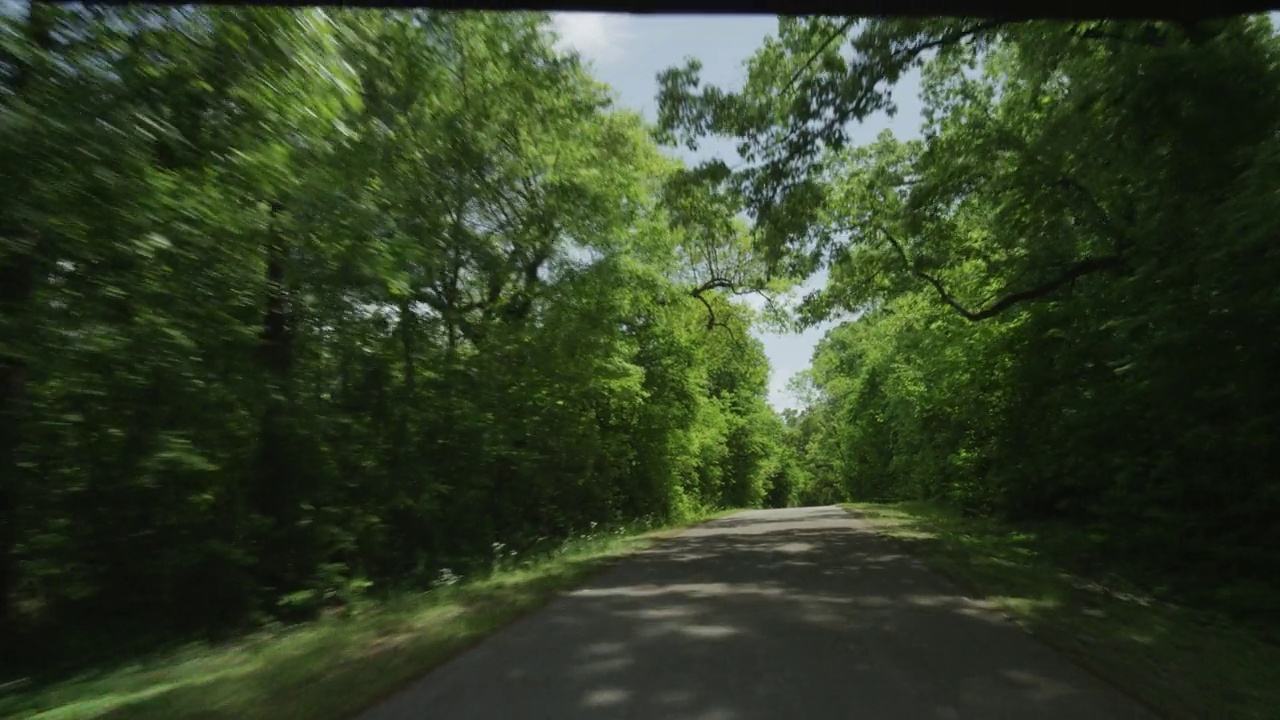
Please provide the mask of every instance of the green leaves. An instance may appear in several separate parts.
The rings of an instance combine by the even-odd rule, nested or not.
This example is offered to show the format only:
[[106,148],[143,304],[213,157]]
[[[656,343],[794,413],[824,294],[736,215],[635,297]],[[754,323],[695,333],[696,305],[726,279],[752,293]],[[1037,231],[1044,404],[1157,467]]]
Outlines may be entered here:
[[787,282],[769,277],[733,189],[708,187],[660,153],[640,116],[610,108],[609,90],[551,45],[548,17],[530,14],[382,13],[251,8],[81,9],[35,4],[31,16],[4,18],[3,51],[22,66],[0,79],[9,98],[0,115],[0,199],[0,600],[12,622],[1,635],[46,654],[0,652],[1,657],[59,671],[129,637],[193,637],[272,617],[301,620],[365,594],[427,586],[450,568],[482,576],[496,542],[517,551],[603,523],[680,515],[692,507],[761,502],[776,484],[793,481],[778,459],[777,425],[765,404],[768,362],[748,331],[756,316],[737,295],[786,290]]
[[[829,283],[803,307],[811,320],[857,315],[828,334],[815,353],[806,412],[791,421],[792,445],[801,451],[816,487],[840,486],[845,494],[863,500],[943,498],[968,510],[1021,520],[1103,524],[1111,529],[1106,551],[1145,565],[1183,597],[1219,604],[1198,589],[1204,576],[1242,583],[1267,576],[1266,561],[1244,543],[1273,542],[1274,482],[1254,448],[1280,425],[1271,384],[1261,379],[1278,358],[1263,323],[1276,323],[1275,254],[1261,250],[1276,237],[1262,194],[1274,195],[1275,179],[1261,170],[1275,145],[1280,89],[1275,38],[1259,18],[1238,18],[1189,28],[1156,23],[1065,23],[975,24],[965,21],[876,21],[860,27],[850,43],[859,50],[846,73],[885,83],[919,62],[926,119],[924,138],[906,144],[885,136],[864,148],[801,151],[801,163],[820,157],[828,190],[802,222],[831,229],[827,244],[788,241],[789,252],[814,251],[829,268]],[[779,134],[819,120],[802,106],[773,123]],[[856,113],[863,104],[824,97],[830,113]],[[781,33],[799,48],[811,36],[792,26]],[[797,92],[839,81],[837,68]],[[793,58],[777,46],[762,48],[758,58]],[[1131,527],[1135,507],[1145,510],[1141,529]],[[819,51],[809,72],[827,73]],[[1204,537],[1233,538],[1208,550]]]

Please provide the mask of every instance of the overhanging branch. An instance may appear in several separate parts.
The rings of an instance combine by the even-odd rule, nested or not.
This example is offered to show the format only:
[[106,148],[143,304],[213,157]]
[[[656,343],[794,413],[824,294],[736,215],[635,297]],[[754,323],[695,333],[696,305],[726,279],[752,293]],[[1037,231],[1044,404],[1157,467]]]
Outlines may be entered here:
[[[892,52],[889,61],[890,66],[905,68],[916,62],[925,52],[953,45],[980,34],[1000,29],[1010,24],[1010,19],[989,19],[952,30],[932,39],[928,39]],[[760,151],[760,155],[767,157],[782,148],[784,158],[789,158],[788,162],[795,163],[796,152],[785,149],[803,132],[810,136],[820,136],[831,132],[849,120],[847,114],[838,113],[819,122],[817,130],[805,130],[811,120],[790,123],[782,137],[773,136]],[[790,77],[779,96],[786,97],[795,88],[796,84],[833,42],[843,38],[862,17],[849,18],[829,34]],[[876,82],[863,85],[858,98],[850,104],[855,107],[876,93]],[[748,163],[745,156],[743,160],[732,169],[736,171]],[[774,190],[774,196],[786,190]],[[882,74],[886,71],[882,67],[878,72]]]
[[855,17],[849,19],[833,31],[808,58],[805,63],[792,74],[788,82],[784,87],[781,94],[786,95],[792,88],[798,80],[813,64],[820,55],[834,42],[845,35],[859,19]]
[[693,296],[698,297],[703,293],[713,289],[727,289],[734,288],[736,284],[732,281],[726,278],[718,277],[714,277],[696,288],[692,292]]
[[707,329],[710,330],[714,328],[716,324],[716,319],[713,307],[708,300],[704,297],[704,293],[714,289],[725,289],[732,288],[736,285],[726,278],[714,277],[700,285],[690,292],[691,296],[697,299],[706,307],[709,316],[707,325]]
[[971,322],[976,322],[992,318],[1017,304],[1045,297],[1064,286],[1083,276],[1099,272],[1116,270],[1123,266],[1124,260],[1119,254],[1083,259],[1067,267],[1054,277],[1040,284],[1021,291],[1010,293],[980,310],[972,310],[966,307],[950,294],[938,278],[919,268],[917,264],[911,261],[901,243],[887,229],[880,227],[881,232],[900,257],[911,273],[931,285],[942,300],[959,314]]
[[701,302],[706,307],[708,314],[707,330],[710,330],[715,327],[716,319],[713,307],[708,300],[699,293],[694,293],[693,296]]
[[765,292],[763,288],[753,286],[751,282],[741,283],[722,277],[714,277],[690,291],[690,295],[698,300],[706,307],[708,314],[707,330],[711,330],[718,325],[727,327],[722,323],[718,323],[713,307],[704,294],[712,290],[718,289],[727,290],[733,295],[739,297],[752,294],[760,295],[772,307],[776,303],[775,298]]
[[965,28],[957,29],[947,33],[936,39],[920,43],[907,48],[899,59],[905,65],[916,60],[920,55],[929,50],[940,48],[955,44],[972,36],[985,32],[998,29],[1009,24],[1007,20],[987,20]]
[[1148,26],[1144,28],[1141,34],[1133,35],[1126,35],[1109,31],[1102,28],[1095,27],[1078,30],[1074,34],[1078,37],[1084,39],[1115,41],[1121,43],[1161,49],[1166,46],[1165,40],[1157,28]]

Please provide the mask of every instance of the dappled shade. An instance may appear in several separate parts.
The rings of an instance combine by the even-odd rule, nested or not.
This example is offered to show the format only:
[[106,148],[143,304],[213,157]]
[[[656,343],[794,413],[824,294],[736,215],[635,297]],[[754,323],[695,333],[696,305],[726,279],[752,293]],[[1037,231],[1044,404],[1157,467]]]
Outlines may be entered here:
[[469,653],[438,670],[358,720],[410,720],[427,708],[435,719],[497,720],[517,716],[565,719],[659,717],[675,720],[746,720],[772,718],[937,718],[1154,720],[1144,709],[1023,635],[1016,626],[887,543],[837,507],[746,513],[711,522],[646,552],[500,632]]

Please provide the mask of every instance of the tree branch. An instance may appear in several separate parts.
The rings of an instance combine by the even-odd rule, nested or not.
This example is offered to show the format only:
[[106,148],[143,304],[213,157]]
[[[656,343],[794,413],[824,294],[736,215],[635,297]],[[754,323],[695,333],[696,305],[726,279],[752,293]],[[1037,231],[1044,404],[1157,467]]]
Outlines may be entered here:
[[991,30],[998,29],[1009,23],[1003,20],[988,20],[969,27],[960,29],[946,34],[941,37],[908,48],[903,54],[901,60],[908,63],[914,60],[925,51],[939,48],[954,44],[968,37]]
[[1133,36],[1116,33],[1100,27],[1083,28],[1074,33],[1078,37],[1085,39],[1104,40],[1112,40],[1128,44],[1161,49],[1166,47],[1166,41],[1157,26],[1148,24],[1141,27],[1141,35]]
[[714,277],[693,290],[691,294],[697,298],[703,293],[713,289],[727,289],[734,288],[736,284],[732,281],[726,278],[718,277]]
[[[953,44],[973,35],[1000,27],[1008,23],[1001,20],[989,20],[970,27],[961,29],[932,40],[907,48],[897,59],[909,63],[925,51]],[[833,31],[792,75],[782,91],[782,95],[788,93],[803,74],[832,43],[846,34],[860,18],[854,17],[846,21]]]
[[944,302],[969,321],[977,322],[991,318],[1017,304],[1045,297],[1062,287],[1081,277],[1092,273],[1116,270],[1123,266],[1124,260],[1119,254],[1084,259],[1069,266],[1053,278],[1033,287],[1006,295],[983,309],[975,311],[967,308],[951,295],[939,279],[921,269],[911,261],[901,243],[882,226],[880,231],[898,254],[911,273],[930,284]]
[[716,323],[716,319],[713,307],[708,300],[699,293],[696,292],[692,295],[701,302],[706,308],[709,316],[707,324],[707,330],[709,331],[715,327]]
[[691,296],[699,300],[707,309],[709,317],[706,329],[710,330],[715,327],[716,319],[713,307],[703,294],[713,289],[727,289],[735,287],[735,283],[725,278],[718,277],[714,277],[691,291]]
[[727,323],[717,323],[708,329],[710,330],[719,327],[728,332],[730,339],[736,349],[746,352],[747,348],[743,340],[743,333],[739,332],[735,334],[733,326]]
[[[951,45],[977,34],[997,29],[1009,24],[1007,20],[987,20],[968,27],[958,29],[931,40],[925,41],[896,52],[892,52],[890,62],[903,66],[909,65],[926,51]],[[860,18],[856,17],[845,21],[831,33],[792,75],[781,91],[780,96],[785,96],[793,89],[800,78],[814,63],[831,44],[846,34]],[[799,132],[799,127],[793,124],[782,138],[773,138],[762,151],[766,155],[782,146],[789,144]],[[823,131],[828,131],[833,127],[844,122],[844,117],[826,120]],[[862,88],[862,94],[866,95],[874,91],[875,83]],[[745,160],[736,166],[735,170],[745,164]]]
[[803,73],[809,69],[820,55],[835,41],[849,31],[859,18],[855,17],[849,19],[830,34],[808,58],[803,65],[793,73],[781,92],[782,96],[789,92]]

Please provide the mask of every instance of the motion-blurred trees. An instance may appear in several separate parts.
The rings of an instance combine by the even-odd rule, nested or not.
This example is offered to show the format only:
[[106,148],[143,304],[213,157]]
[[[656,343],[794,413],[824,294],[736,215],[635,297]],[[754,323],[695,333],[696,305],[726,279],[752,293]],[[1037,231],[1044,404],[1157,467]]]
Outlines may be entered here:
[[600,524],[679,518],[707,507],[789,501],[796,461],[781,461],[782,425],[764,403],[768,362],[747,330],[754,318],[729,287],[689,275],[688,257],[742,248],[740,231],[693,233],[731,210],[704,201],[696,212],[638,116],[613,110],[608,90],[589,76],[575,56],[557,51],[545,15],[201,8],[105,8],[34,4],[10,9],[0,25],[0,439],[0,590],[7,670],[29,670],[201,632],[234,630],[268,617],[302,618],[359,594],[427,584],[445,567],[466,574],[492,560],[495,543],[521,552]]

